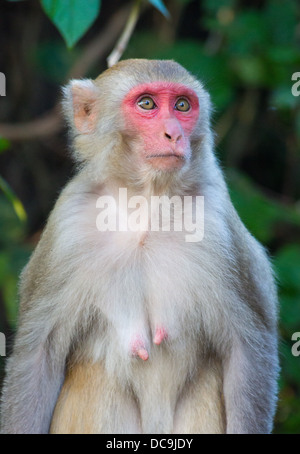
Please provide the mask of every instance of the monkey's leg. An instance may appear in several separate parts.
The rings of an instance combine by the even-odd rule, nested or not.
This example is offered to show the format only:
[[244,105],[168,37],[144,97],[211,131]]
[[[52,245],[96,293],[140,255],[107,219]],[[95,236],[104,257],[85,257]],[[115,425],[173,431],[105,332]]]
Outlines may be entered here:
[[138,408],[133,396],[122,388],[118,382],[108,375],[104,367],[101,363],[79,363],[70,368],[67,375],[54,411],[50,431],[53,434],[83,434],[106,433],[104,434],[140,433],[140,420]]
[[180,434],[188,434],[192,433],[207,434],[226,433],[226,420],[222,389],[223,388],[221,363],[209,361],[209,363],[203,365],[199,372],[189,384],[188,383],[178,401],[175,412],[173,433]]

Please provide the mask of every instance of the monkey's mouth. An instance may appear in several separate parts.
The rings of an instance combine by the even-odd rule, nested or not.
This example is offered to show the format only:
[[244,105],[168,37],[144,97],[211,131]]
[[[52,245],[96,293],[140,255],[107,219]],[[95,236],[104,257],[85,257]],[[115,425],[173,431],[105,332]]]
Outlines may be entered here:
[[148,156],[147,155],[147,159],[158,158],[176,158],[184,161],[185,159],[185,157],[179,154],[175,153],[169,153],[165,154],[166,153],[162,154],[155,154]]
[[146,156],[146,157],[148,161],[154,169],[156,169],[166,171],[171,171],[178,170],[183,167],[184,164],[186,159],[184,158],[186,157],[181,154],[172,152],[169,152],[165,153],[157,153]]

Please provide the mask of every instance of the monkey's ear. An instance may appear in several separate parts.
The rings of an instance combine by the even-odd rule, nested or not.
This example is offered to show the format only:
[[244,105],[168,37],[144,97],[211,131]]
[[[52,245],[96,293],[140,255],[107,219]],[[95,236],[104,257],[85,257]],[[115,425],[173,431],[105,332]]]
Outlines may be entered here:
[[98,115],[97,96],[97,88],[91,79],[85,79],[83,80],[73,80],[63,89],[64,95],[64,100],[63,104],[66,115],[68,119],[78,132],[82,134],[88,134],[94,132],[97,122]]

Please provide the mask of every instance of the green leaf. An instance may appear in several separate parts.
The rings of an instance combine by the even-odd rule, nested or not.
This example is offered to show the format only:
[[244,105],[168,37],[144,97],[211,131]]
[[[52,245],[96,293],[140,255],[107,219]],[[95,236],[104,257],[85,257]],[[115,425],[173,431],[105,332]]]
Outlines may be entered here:
[[0,188],[4,193],[7,198],[12,204],[15,211],[19,219],[23,222],[25,222],[27,218],[27,215],[25,210],[21,202],[17,197],[4,179],[0,176]]
[[66,42],[68,47],[71,48],[84,34],[95,20],[98,15],[100,10],[101,0],[41,0],[42,6],[45,12],[59,30]]
[[171,17],[170,16],[169,12],[162,1],[163,0],[149,0],[150,3],[156,8],[167,18]]
[[0,154],[4,151],[10,148],[11,144],[7,139],[0,137]]

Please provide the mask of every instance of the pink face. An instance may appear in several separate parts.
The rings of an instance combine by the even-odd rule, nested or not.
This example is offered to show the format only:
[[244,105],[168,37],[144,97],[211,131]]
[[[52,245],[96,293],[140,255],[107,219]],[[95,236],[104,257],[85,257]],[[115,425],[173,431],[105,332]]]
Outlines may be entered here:
[[142,159],[151,164],[154,168],[162,170],[173,170],[181,168],[190,157],[191,153],[190,142],[190,136],[196,124],[199,114],[199,105],[198,98],[195,92],[184,85],[176,83],[162,82],[153,82],[155,83],[142,84],[135,87],[128,93],[123,102],[122,108],[127,131],[141,144],[140,151]]

